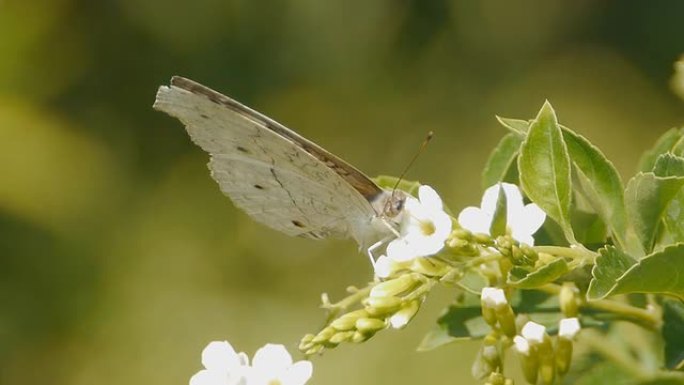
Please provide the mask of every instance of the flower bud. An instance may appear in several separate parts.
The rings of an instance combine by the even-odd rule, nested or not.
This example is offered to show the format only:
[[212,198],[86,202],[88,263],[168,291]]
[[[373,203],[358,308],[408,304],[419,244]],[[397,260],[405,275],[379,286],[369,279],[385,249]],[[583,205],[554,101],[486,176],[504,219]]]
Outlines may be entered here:
[[387,326],[385,321],[379,319],[373,318],[358,318],[355,325],[357,330],[362,333],[374,333],[379,330],[383,329]]
[[301,340],[298,348],[299,348],[300,351],[305,351],[309,349],[314,345],[312,341],[313,340],[315,336],[312,334],[306,334]]
[[483,317],[488,324],[493,327],[496,327],[497,322],[502,332],[507,336],[512,338],[516,334],[515,315],[511,306],[510,306],[503,290],[499,288],[486,287],[482,289],[482,293],[481,298]]
[[316,345],[311,348],[305,351],[304,354],[307,355],[311,355],[320,353],[324,348],[322,345]]
[[344,332],[339,332],[330,337],[329,342],[337,345],[343,342],[350,341],[354,335],[355,331],[342,331]]
[[556,352],[555,356],[556,360],[556,367],[559,375],[563,376],[567,373],[570,367],[572,359],[573,348],[573,344],[572,340],[564,338],[559,336],[557,340],[556,347]]
[[478,233],[473,235],[473,241],[479,244],[487,246],[492,246],[494,243],[494,241],[490,235],[481,233]]
[[491,373],[485,385],[489,384],[490,385],[505,385],[506,378],[501,373],[497,372],[492,372],[494,373]]
[[369,315],[376,316],[392,313],[396,311],[400,308],[402,304],[402,300],[397,297],[367,297],[363,302],[365,309]]
[[578,318],[568,318],[560,320],[559,332],[556,347],[556,364],[557,370],[560,375],[566,374],[569,370],[572,359],[573,347],[573,343],[572,341],[576,335],[580,330],[580,324]]
[[531,347],[528,341],[524,338],[520,336],[517,336],[513,338],[514,345],[519,357],[522,371],[527,382],[531,384],[536,384],[539,370],[539,362],[536,348]]
[[375,298],[396,296],[409,290],[415,287],[419,282],[414,275],[408,274],[387,281],[381,282],[371,289],[370,296]]
[[311,341],[312,343],[317,344],[324,343],[328,341],[330,337],[332,337],[338,331],[333,328],[329,326],[320,331]]
[[416,258],[412,261],[410,269],[415,272],[428,276],[443,276],[448,271],[448,267],[442,262],[436,259],[424,258]]
[[571,282],[565,282],[562,286],[560,291],[559,296],[560,307],[563,314],[567,317],[576,317],[578,313],[578,295],[579,291],[575,285]]
[[410,321],[414,317],[418,311],[420,307],[420,302],[417,300],[413,300],[403,306],[402,309],[397,312],[389,318],[389,322],[391,326],[395,329],[400,329],[406,326]]
[[458,250],[463,249],[469,246],[469,242],[463,239],[454,238],[452,239],[447,239],[446,244],[449,248]]
[[345,314],[336,319],[330,323],[330,326],[339,331],[346,331],[354,328],[357,319],[369,316],[368,312],[364,309],[360,309]]
[[363,333],[359,331],[356,331],[352,337],[351,342],[355,343],[359,343],[364,342],[374,335],[374,333]]
[[493,368],[501,368],[502,363],[498,347],[498,338],[491,334],[486,336],[483,340],[483,344],[481,350],[481,354],[483,359]]
[[467,241],[471,239],[472,239],[473,235],[470,231],[462,228],[456,228],[451,232],[450,237],[451,238],[459,239]]
[[559,330],[559,337],[570,340],[574,339],[574,338],[581,328],[578,318],[575,317],[571,318],[565,318],[560,321]]
[[502,289],[491,287],[484,287],[481,292],[481,304],[482,314],[484,319],[492,328],[496,328],[497,324],[497,317],[495,311],[496,304],[502,301],[505,302],[506,300],[505,295]]

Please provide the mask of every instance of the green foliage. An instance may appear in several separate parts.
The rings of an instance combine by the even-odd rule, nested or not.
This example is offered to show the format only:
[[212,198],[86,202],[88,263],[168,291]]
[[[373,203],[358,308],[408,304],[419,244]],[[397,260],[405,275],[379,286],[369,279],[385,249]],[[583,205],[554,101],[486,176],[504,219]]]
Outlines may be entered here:
[[505,182],[516,183],[518,176],[516,160],[524,138],[516,133],[509,133],[502,138],[490,155],[483,172],[482,177],[482,187],[486,188],[500,182]]
[[645,257],[628,269],[616,282],[608,294],[645,293],[649,293],[668,294],[684,298],[684,255],[684,244],[677,244],[665,247],[662,251],[657,251]]
[[567,128],[563,128],[563,139],[567,145],[568,151],[576,172],[578,184],[577,188],[604,222],[607,224],[616,243],[624,248],[627,241],[627,219],[624,201],[622,180],[610,161],[594,146],[586,139]]
[[617,281],[630,267],[636,263],[634,259],[613,246],[607,246],[599,250],[600,256],[596,258],[592,273],[593,278],[588,289],[587,296],[590,300],[603,298],[610,294]]
[[670,369],[684,370],[684,304],[681,300],[665,299],[663,302],[663,320],[662,335],[665,346],[664,350],[665,354],[665,361],[666,367]]
[[547,101],[542,108],[529,129],[518,160],[518,167],[520,174],[520,179],[523,189],[529,198],[543,209],[549,217],[553,219],[561,226],[568,241],[572,243],[575,241],[570,219],[570,214],[572,198],[571,172],[569,155],[554,110]]
[[684,177],[661,177],[651,173],[639,173],[628,182],[625,192],[625,200],[627,211],[632,222],[635,233],[645,253],[649,253],[654,248],[660,225],[668,205],[676,196],[684,184]]
[[645,152],[639,163],[639,171],[644,172],[648,172],[654,169],[658,156],[669,152],[680,155],[682,150],[682,140],[684,137],[684,129],[672,128],[660,137],[653,147],[653,148]]
[[507,282],[512,286],[521,289],[526,289],[537,288],[547,283],[555,281],[569,271],[568,265],[564,258],[558,258],[551,262],[541,267],[541,268],[531,271],[521,267],[514,267],[509,273]]

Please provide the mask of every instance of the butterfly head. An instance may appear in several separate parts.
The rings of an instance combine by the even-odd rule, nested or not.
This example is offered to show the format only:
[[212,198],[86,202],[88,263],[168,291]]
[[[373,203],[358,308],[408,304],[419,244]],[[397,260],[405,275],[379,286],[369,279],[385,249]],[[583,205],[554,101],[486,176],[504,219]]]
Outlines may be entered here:
[[376,213],[378,218],[382,219],[390,223],[393,227],[397,228],[402,220],[405,202],[406,202],[407,196],[405,192],[398,190],[392,191],[384,191],[375,198],[371,203]]

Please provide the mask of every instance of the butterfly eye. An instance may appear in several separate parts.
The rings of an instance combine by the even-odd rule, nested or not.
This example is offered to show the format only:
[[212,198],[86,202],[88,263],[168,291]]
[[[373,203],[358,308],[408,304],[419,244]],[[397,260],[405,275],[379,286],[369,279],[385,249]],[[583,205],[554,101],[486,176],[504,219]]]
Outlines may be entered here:
[[398,198],[394,203],[394,210],[397,214],[398,213],[403,209],[405,201],[403,198]]

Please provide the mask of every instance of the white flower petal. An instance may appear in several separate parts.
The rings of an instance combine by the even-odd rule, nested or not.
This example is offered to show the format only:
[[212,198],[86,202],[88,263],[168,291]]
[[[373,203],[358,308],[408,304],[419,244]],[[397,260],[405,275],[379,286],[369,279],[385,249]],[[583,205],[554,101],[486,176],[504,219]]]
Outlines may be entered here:
[[281,378],[282,385],[303,385],[311,378],[313,370],[312,363],[306,360],[295,362]]
[[222,382],[222,378],[217,371],[212,371],[206,370],[202,370],[192,376],[189,382],[190,385],[224,385]]
[[205,347],[202,353],[202,363],[206,369],[223,371],[228,370],[232,370],[240,366],[240,359],[230,343],[226,341],[213,341]]
[[443,210],[443,204],[441,199],[435,190],[431,187],[427,185],[420,185],[418,193],[420,203],[430,210],[439,211]]
[[501,183],[506,197],[507,215],[509,216],[514,215],[512,216],[518,215],[523,208],[524,204],[522,195],[519,189],[516,185],[508,183]]
[[479,208],[473,207],[468,207],[461,211],[458,217],[458,223],[465,229],[475,233],[482,233],[489,234],[489,232],[492,220],[492,216],[486,213]]
[[498,198],[500,188],[500,184],[496,183],[498,184],[493,185],[486,189],[483,194],[480,207],[482,211],[491,216],[493,215],[496,209],[496,205]]
[[283,345],[279,344],[266,344],[255,353],[252,362],[252,366],[256,371],[274,373],[277,377],[282,372],[292,365],[292,359],[289,353]]
[[375,263],[374,268],[376,276],[380,278],[386,278],[390,276],[393,271],[392,267],[393,263],[393,260],[387,256],[383,255],[378,258],[378,259]]
[[435,229],[433,235],[434,237],[439,238],[443,238],[442,240],[445,242],[451,232],[453,224],[450,216],[443,211],[435,213],[432,218],[432,221]]
[[402,237],[394,240],[389,243],[387,247],[387,256],[393,260],[400,262],[405,262],[417,257],[417,255],[414,249],[406,238]]

